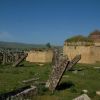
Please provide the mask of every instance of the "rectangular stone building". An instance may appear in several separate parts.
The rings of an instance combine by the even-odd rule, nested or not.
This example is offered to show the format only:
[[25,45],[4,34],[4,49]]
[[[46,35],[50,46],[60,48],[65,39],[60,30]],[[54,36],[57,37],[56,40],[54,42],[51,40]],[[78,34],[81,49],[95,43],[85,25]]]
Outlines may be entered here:
[[100,62],[100,45],[96,46],[98,45],[90,45],[92,46],[86,45],[88,46],[84,45],[69,45],[66,41],[63,48],[63,54],[67,56],[68,56],[68,57],[70,60],[74,58],[77,54],[81,54],[81,61],[80,59],[79,63],[85,63],[90,64],[98,62]]

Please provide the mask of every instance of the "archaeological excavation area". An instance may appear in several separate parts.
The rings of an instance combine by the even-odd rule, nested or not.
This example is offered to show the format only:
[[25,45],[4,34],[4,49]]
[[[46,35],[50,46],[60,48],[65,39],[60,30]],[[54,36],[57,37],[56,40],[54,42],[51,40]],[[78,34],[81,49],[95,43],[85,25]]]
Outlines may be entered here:
[[91,34],[88,39],[86,37],[80,36],[76,36],[69,39],[65,40],[63,47],[57,47],[37,48],[39,49],[33,48],[29,50],[23,49],[25,50],[19,50],[6,48],[0,48],[0,100],[100,100],[100,47],[99,43],[100,43],[98,39],[93,40],[95,34]]
[[[45,63],[39,64],[27,61],[25,61],[26,56],[28,56],[28,54],[25,54],[25,55],[22,53],[17,61],[9,62],[11,63],[5,62],[7,63],[2,62],[0,69],[0,100],[18,100],[22,99],[22,100],[26,98],[26,99],[37,100],[44,100],[46,97],[46,100],[51,100],[49,99],[56,100],[60,100],[68,98],[70,100],[71,100],[80,96],[82,96],[79,98],[92,98],[98,100],[99,100],[100,96],[99,97],[98,93],[100,86],[100,67],[99,69],[100,63],[90,64],[78,64],[77,61],[78,63],[81,59],[81,55],[77,55],[71,60],[65,58],[67,57],[63,56],[63,57],[57,53],[56,49],[53,58],[53,62],[51,63]],[[82,94],[86,93],[85,94],[85,95]]]

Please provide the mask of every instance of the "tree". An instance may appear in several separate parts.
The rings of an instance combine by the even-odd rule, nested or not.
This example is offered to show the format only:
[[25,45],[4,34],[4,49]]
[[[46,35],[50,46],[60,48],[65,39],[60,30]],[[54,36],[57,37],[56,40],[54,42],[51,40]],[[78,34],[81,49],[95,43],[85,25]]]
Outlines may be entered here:
[[51,44],[49,43],[48,43],[45,45],[49,48],[51,48]]

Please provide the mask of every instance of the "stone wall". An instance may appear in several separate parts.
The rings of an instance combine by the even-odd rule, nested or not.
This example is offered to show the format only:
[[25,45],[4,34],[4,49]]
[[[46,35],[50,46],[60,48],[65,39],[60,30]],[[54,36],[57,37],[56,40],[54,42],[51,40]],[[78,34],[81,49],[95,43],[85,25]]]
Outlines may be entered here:
[[98,62],[100,62],[100,46],[94,46],[93,48],[92,46],[91,52],[93,53],[95,61]]
[[99,47],[95,46],[74,46],[70,45],[72,46],[67,45],[67,43],[64,44],[63,53],[65,55],[67,55],[70,60],[74,58],[76,56],[74,55],[81,54],[81,61],[80,59],[79,63],[88,63],[86,64],[96,63],[96,61],[100,61],[100,47],[98,46]]
[[26,61],[37,63],[47,63],[52,62],[53,55],[53,51],[51,50],[45,50],[41,51],[37,50],[38,51],[35,50],[33,51],[28,52],[28,57],[27,55]]
[[95,42],[95,46],[100,46],[100,42]]

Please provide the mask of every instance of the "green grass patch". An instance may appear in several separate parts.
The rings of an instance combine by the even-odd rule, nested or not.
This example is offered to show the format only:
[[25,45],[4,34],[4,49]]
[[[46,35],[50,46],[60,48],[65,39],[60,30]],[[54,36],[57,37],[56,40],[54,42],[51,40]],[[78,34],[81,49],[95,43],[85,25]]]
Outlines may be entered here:
[[[39,95],[33,97],[33,100],[71,100],[76,97],[82,94],[82,90],[86,89],[87,91],[88,89],[88,94],[92,99],[93,100],[100,100],[100,97],[96,95],[96,91],[100,91],[100,69],[96,69],[93,67],[100,67],[100,63],[96,63],[98,64],[78,64],[74,67],[77,71],[77,69],[83,69],[79,71],[76,72],[78,73],[73,73],[73,71],[64,72],[66,73],[63,75],[68,77],[62,77],[62,79],[59,85],[59,88],[61,89],[55,89],[57,90],[53,93],[55,94],[51,94],[51,92],[45,89],[45,87],[41,85],[38,86],[39,90]],[[13,67],[10,65],[0,65],[0,93],[10,92],[11,91],[24,86],[26,85],[21,82],[24,80],[25,80],[36,77],[36,78],[38,77],[40,78],[39,81],[47,81],[48,77],[49,79],[49,74],[51,73],[52,65],[50,64],[46,64],[42,66],[40,66],[36,64],[25,62],[24,61],[24,66]]]

